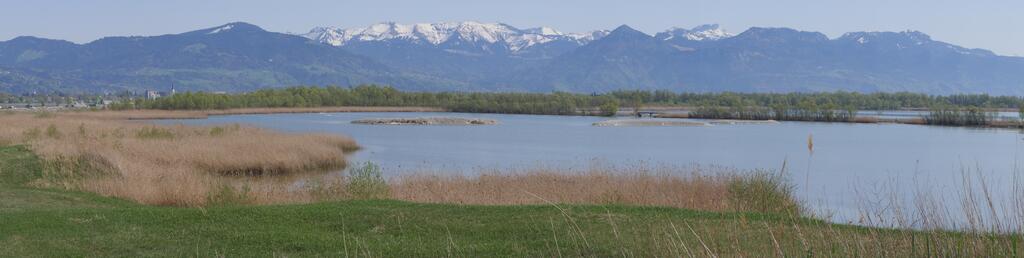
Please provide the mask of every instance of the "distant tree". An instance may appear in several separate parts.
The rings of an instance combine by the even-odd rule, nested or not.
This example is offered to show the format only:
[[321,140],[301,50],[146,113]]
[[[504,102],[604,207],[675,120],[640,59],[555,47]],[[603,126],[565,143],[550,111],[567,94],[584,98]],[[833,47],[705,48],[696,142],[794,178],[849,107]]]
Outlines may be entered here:
[[612,100],[600,105],[601,116],[614,116],[618,113],[619,105],[617,101]]

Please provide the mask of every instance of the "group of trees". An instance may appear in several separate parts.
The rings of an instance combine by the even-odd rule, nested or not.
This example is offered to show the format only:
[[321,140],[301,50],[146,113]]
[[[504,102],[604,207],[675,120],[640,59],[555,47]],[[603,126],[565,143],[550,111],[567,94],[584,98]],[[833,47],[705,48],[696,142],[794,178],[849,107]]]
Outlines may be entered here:
[[241,94],[183,93],[156,99],[136,99],[110,106],[115,109],[146,109],[191,110],[266,107],[311,107],[334,106],[411,106],[440,107],[459,112],[488,113],[541,114],[567,115],[572,114],[605,115],[617,113],[618,105],[617,100],[609,96],[595,96],[580,94],[558,93],[547,94],[535,93],[500,93],[402,92],[390,87],[365,85],[350,88],[342,87],[295,87],[280,89],[267,89]]
[[891,110],[911,108],[926,109],[940,105],[963,107],[970,106],[984,108],[1016,108],[1024,106],[1024,98],[1013,96],[992,96],[985,94],[962,94],[942,96],[906,92],[892,93],[825,92],[819,93],[735,93],[731,92],[717,93],[676,93],[669,91],[661,90],[657,91],[616,91],[609,94],[620,100],[631,100],[649,104],[698,106],[702,105],[735,106],[741,104],[764,107],[779,105],[797,106],[802,102],[810,102],[820,106],[829,104],[841,107],[853,107],[860,110]]
[[820,106],[814,102],[805,100],[794,106],[783,103],[776,103],[768,107],[744,105],[724,106],[719,106],[711,104],[705,104],[698,107],[690,112],[688,117],[695,118],[722,119],[759,120],[804,121],[842,122],[851,121],[856,117],[857,109],[852,106],[841,107],[835,104],[830,102]]
[[622,107],[637,108],[647,106],[679,106],[696,107],[690,114],[695,117],[749,119],[802,120],[811,121],[845,121],[853,119],[857,110],[931,109],[935,107],[976,108],[980,111],[987,108],[1015,108],[1024,107],[1024,98],[1007,96],[967,95],[936,96],[914,93],[866,93],[842,92],[820,93],[678,93],[667,91],[616,91],[602,94],[550,93],[418,92],[403,92],[387,86],[364,85],[353,87],[297,87],[258,90],[253,92],[236,94],[220,94],[197,92],[182,93],[157,99],[137,98],[110,106],[115,109],[148,109],[189,110],[268,107],[376,106],[412,106],[439,107],[459,112],[573,115],[613,115]]
[[931,109],[929,113],[925,118],[926,124],[939,125],[962,126],[986,126],[996,119],[996,115],[992,112],[988,112],[976,107],[965,107],[939,106]]

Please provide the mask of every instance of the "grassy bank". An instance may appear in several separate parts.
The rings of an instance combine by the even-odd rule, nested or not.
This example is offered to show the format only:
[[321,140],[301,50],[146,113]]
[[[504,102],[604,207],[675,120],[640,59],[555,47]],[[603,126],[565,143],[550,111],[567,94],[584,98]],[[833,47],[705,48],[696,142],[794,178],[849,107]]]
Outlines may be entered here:
[[[686,209],[609,204],[595,205],[549,203],[511,206],[493,205],[421,204],[401,201],[352,199],[308,204],[253,206],[219,205],[201,208],[147,206],[85,193],[56,189],[42,189],[20,185],[42,175],[43,162],[24,147],[0,147],[0,233],[0,256],[11,257],[41,256],[59,257],[76,256],[474,256],[896,256],[1015,256],[1022,251],[1019,236],[929,231],[894,230],[838,225],[771,212],[705,212]],[[444,179],[458,187],[468,181]],[[756,185],[733,185],[740,189],[757,189]],[[502,182],[506,179],[485,179],[478,182]]]

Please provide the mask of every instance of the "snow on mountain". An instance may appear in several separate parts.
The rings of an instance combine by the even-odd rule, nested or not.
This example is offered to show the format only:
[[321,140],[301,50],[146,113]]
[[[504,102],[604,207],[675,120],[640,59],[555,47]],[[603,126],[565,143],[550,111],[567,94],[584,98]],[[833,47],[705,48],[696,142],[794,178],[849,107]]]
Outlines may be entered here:
[[223,26],[212,30],[206,34],[214,34],[218,33],[232,29],[234,25],[232,24],[228,24]]
[[932,40],[930,36],[924,33],[917,31],[905,31],[901,32],[849,32],[834,40],[841,42],[856,42],[858,45],[879,48],[894,47],[898,49],[904,49],[912,47],[919,47],[930,48],[938,50],[949,50],[962,55],[989,56],[995,56],[995,53],[982,49],[970,49],[944,42]]
[[501,44],[514,52],[536,45],[561,40],[567,41],[582,45],[608,34],[606,30],[587,33],[563,33],[550,27],[544,27],[521,29],[502,23],[461,22],[402,24],[391,22],[384,22],[361,28],[316,27],[302,36],[327,44],[335,46],[343,46],[354,41],[359,42],[401,40],[416,43],[438,45],[455,39],[467,42],[494,44]]
[[683,39],[691,41],[713,41],[731,37],[736,35],[727,32],[721,29],[718,24],[707,24],[698,26],[691,29],[681,28],[675,27],[663,32],[656,34],[656,38],[664,40],[681,40]]
[[548,36],[560,36],[565,34],[555,29],[548,27],[538,27],[536,28],[532,28],[521,30],[525,33],[532,34],[536,34]]

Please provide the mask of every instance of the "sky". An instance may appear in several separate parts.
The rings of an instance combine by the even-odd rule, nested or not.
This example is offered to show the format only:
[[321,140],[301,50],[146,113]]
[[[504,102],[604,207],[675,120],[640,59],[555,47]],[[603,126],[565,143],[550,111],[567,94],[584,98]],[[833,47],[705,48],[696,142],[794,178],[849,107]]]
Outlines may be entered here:
[[252,23],[271,31],[302,33],[316,26],[361,27],[384,21],[407,23],[457,21],[502,22],[520,28],[547,26],[566,32],[580,32],[601,29],[613,29],[621,24],[652,34],[674,27],[690,27],[716,22],[729,32],[739,33],[751,27],[788,27],[801,30],[822,32],[833,38],[852,31],[894,31],[917,30],[930,35],[935,39],[971,48],[985,48],[1003,55],[1024,56],[1024,1],[1014,0],[987,1],[911,0],[721,0],[717,1],[691,0],[618,1],[608,0],[508,0],[502,1],[438,0],[434,1],[416,0],[333,1],[323,0],[264,1],[260,0],[187,0],[164,1],[142,0],[32,0],[0,0],[0,41],[27,35],[85,43],[105,36],[156,35],[179,33],[239,21]]

